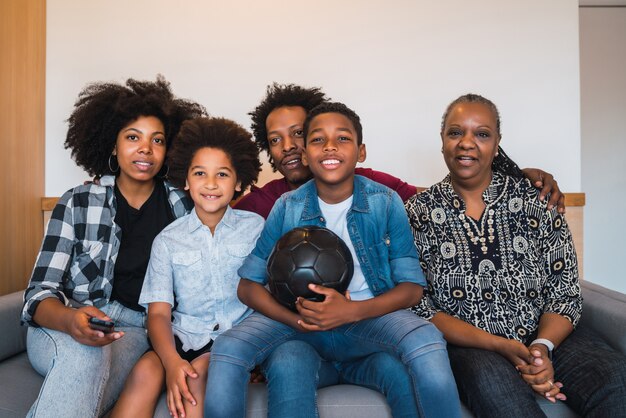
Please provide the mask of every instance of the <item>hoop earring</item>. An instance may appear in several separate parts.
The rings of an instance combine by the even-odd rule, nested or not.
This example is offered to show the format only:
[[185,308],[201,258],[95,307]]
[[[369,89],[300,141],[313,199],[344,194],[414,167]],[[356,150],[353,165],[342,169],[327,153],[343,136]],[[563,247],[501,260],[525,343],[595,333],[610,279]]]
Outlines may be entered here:
[[[167,179],[169,172],[169,166],[165,163],[164,163],[159,172],[158,174],[157,172],[157,176],[162,178]],[[164,168],[165,168],[165,172],[164,174],[162,173]]]
[[[116,173],[120,168],[119,164],[115,155],[111,154],[109,157],[108,162],[108,166],[110,170],[112,173]],[[114,170],[112,166],[112,161],[114,161],[116,166],[117,166]]]

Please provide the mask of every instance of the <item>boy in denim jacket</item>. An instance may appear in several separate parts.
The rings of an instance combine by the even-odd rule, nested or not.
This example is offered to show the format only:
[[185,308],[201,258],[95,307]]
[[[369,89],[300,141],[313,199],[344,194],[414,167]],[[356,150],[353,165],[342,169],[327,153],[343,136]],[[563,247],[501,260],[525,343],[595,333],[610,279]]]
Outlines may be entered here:
[[[350,362],[377,352],[386,351],[399,357],[410,374],[419,414],[430,417],[460,417],[460,404],[442,336],[434,326],[404,310],[420,301],[425,282],[402,201],[391,189],[354,174],[356,164],[365,160],[366,154],[359,117],[342,103],[325,103],[310,111],[304,126],[306,148],[302,158],[314,175],[314,179],[292,192],[283,195],[274,206],[253,252],[249,255],[240,269],[239,298],[257,312],[215,340],[209,369],[205,407],[205,417],[244,417],[246,390],[249,372],[283,342],[297,339],[311,344],[324,359],[336,362]],[[315,302],[298,298],[296,313],[278,303],[265,287],[267,282],[266,263],[274,244],[283,234],[297,226],[315,225],[329,228],[343,239],[351,250],[356,268],[346,297],[335,290],[311,284],[310,289],[325,296],[324,302]],[[302,396],[303,408],[290,412],[299,416],[315,415],[315,386],[302,384]],[[271,382],[271,375],[269,385],[280,385],[286,382]],[[310,381],[310,376],[302,376],[302,382]],[[408,406],[406,415],[412,415]]]

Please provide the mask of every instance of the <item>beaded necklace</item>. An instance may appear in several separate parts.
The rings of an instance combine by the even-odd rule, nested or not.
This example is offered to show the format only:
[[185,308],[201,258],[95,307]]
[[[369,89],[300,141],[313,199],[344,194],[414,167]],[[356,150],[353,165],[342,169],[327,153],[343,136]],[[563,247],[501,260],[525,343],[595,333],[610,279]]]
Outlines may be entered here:
[[[471,242],[475,245],[479,245],[483,254],[487,256],[488,250],[487,243],[491,244],[495,242],[495,238],[494,217],[496,212],[494,208],[498,205],[505,195],[504,191],[508,188],[509,178],[498,173],[494,173],[491,182],[487,188],[483,193],[483,200],[486,205],[484,212],[478,222],[469,216],[465,215],[465,208],[463,203],[454,190],[449,175],[446,179],[449,185],[449,198],[454,208],[461,211],[458,216],[461,223],[465,231]],[[487,231],[487,237],[484,236]],[[502,187],[497,187],[502,184]]]
[[[476,245],[480,244],[481,251],[486,255],[488,251],[487,245],[487,240],[490,244],[494,242],[495,238],[494,233],[495,231],[493,227],[494,222],[493,217],[496,211],[490,207],[485,209],[487,215],[485,218],[484,214],[481,218],[480,226],[470,217],[465,215],[464,213],[460,213],[459,217],[467,235],[472,243]],[[485,219],[486,217],[486,222],[488,237],[485,239]],[[476,235],[474,232],[472,229],[476,229]]]

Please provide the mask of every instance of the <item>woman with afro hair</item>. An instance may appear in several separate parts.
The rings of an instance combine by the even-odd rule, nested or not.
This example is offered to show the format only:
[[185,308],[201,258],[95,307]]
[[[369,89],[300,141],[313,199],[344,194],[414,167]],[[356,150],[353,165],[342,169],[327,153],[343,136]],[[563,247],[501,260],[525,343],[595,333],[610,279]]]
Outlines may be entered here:
[[22,321],[28,325],[27,351],[32,365],[45,379],[38,397],[29,411],[28,417],[97,417],[109,409],[117,397],[130,370],[148,346],[144,325],[145,313],[138,301],[154,237],[173,220],[186,214],[193,207],[186,195],[166,182],[165,156],[183,121],[206,115],[205,109],[197,103],[177,98],[172,93],[168,82],[159,76],[155,82],[128,79],[124,85],[112,83],[93,83],[81,92],[70,117],[65,147],[70,149],[75,162],[100,181],[72,188],[62,196],[53,211],[24,299]]

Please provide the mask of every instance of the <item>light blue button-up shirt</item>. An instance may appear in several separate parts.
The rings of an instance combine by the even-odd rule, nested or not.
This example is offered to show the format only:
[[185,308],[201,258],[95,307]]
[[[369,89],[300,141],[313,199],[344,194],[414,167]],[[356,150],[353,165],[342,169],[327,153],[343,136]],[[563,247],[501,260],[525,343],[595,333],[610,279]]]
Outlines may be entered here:
[[232,209],[228,207],[222,219],[216,227],[214,234],[199,219],[194,209],[190,214],[177,220],[165,228],[154,240],[149,264],[138,304],[146,307],[153,302],[166,302],[173,306],[173,333],[182,341],[184,350],[198,350],[247,316],[252,311],[238,300],[236,292],[239,279],[237,270],[251,251],[263,227],[264,222],[262,217],[251,212]]

